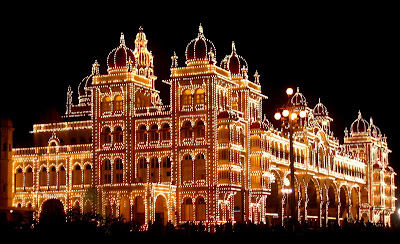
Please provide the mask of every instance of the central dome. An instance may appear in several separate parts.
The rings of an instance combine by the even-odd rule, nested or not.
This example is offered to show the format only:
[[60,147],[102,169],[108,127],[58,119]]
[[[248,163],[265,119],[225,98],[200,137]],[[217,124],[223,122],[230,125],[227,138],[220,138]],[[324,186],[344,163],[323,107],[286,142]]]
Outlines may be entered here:
[[193,39],[187,46],[186,51],[185,53],[187,62],[186,62],[188,66],[199,64],[202,64],[215,63],[215,59],[216,51],[214,44],[210,41],[204,37],[203,30],[202,26],[200,24],[199,28],[199,32],[197,38]]
[[135,67],[135,57],[133,51],[125,45],[124,33],[121,33],[120,42],[120,46],[119,46],[111,51],[108,56],[107,61],[108,69],[109,73],[117,73],[121,71],[125,71],[129,70],[129,67]]

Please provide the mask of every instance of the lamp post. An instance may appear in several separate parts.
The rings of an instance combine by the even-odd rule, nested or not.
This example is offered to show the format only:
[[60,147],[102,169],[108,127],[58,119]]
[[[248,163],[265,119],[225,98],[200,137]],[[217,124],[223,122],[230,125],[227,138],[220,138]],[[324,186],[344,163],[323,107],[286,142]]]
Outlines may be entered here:
[[285,91],[288,96],[288,102],[282,107],[278,109],[274,116],[275,119],[282,122],[282,127],[289,132],[289,146],[290,150],[289,154],[290,162],[290,181],[291,192],[290,196],[291,212],[291,218],[292,230],[295,231],[295,227],[297,222],[297,216],[296,212],[297,206],[295,202],[295,194],[294,161],[293,138],[294,131],[300,129],[301,125],[300,121],[306,117],[307,113],[304,106],[296,106],[292,104],[291,99],[293,95],[293,88],[289,88]]

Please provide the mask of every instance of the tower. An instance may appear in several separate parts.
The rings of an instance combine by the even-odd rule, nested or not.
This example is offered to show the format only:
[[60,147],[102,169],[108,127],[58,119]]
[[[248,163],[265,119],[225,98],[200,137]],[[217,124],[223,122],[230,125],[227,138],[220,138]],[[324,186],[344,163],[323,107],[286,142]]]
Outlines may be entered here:
[[13,173],[12,168],[12,158],[13,136],[13,132],[14,130],[12,122],[10,119],[1,119],[0,122],[0,182],[0,207],[11,207],[12,203],[12,183],[11,185]]

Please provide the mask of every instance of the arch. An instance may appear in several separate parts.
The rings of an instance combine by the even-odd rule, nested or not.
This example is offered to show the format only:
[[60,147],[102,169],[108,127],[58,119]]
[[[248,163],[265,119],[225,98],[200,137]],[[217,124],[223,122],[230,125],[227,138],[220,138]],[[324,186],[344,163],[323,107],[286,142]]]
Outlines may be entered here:
[[192,198],[191,198],[188,197],[183,199],[182,208],[182,218],[181,216],[182,221],[193,221],[193,205]]
[[54,165],[50,167],[49,178],[49,186],[56,186],[57,184],[57,173],[56,168]]
[[193,164],[192,157],[188,154],[186,154],[181,162],[181,175],[182,183],[192,181],[193,179]]
[[144,224],[145,224],[145,206],[144,201],[142,196],[137,196],[134,201],[133,209],[132,211],[133,221],[139,225],[140,226]]
[[24,185],[23,181],[24,179],[23,175],[23,171],[21,167],[18,167],[15,172],[16,172],[15,175],[15,186],[18,187],[23,187]]
[[204,138],[205,136],[205,126],[203,121],[202,120],[198,120],[196,123],[194,128],[193,128],[195,133],[193,134],[195,134],[195,138]]
[[158,126],[157,124],[153,124],[150,126],[150,130],[148,131],[149,137],[149,141],[158,141],[159,139],[159,135]]
[[196,214],[195,212],[196,221],[205,221],[206,219],[206,203],[203,197],[198,197],[196,200]]
[[351,191],[351,210],[350,208],[351,218],[354,220],[358,220],[360,216],[359,209],[360,211],[360,197],[359,190],[357,187],[353,187]]
[[319,210],[320,194],[319,194],[317,182],[314,182],[313,178],[312,180],[311,178],[307,185],[307,195],[308,199],[307,206],[307,215],[315,217],[315,216],[319,216]]
[[58,177],[59,186],[66,186],[66,184],[67,174],[64,166],[62,164],[59,168],[59,172]]
[[39,185],[42,186],[47,186],[48,176],[47,171],[47,167],[45,166],[43,166],[40,171],[39,176]]
[[119,143],[123,143],[123,130],[121,126],[116,126],[114,129],[114,142]]
[[140,125],[138,128],[137,133],[136,131],[137,137],[137,141],[140,142],[146,142],[147,140],[147,130],[146,125]]
[[28,166],[26,170],[25,179],[25,187],[32,187],[33,185],[33,170],[31,166]]
[[112,139],[111,129],[107,126],[103,128],[101,134],[101,143],[103,144],[107,143],[111,143]]
[[337,221],[338,206],[338,202],[336,186],[335,185],[331,183],[328,188],[327,191],[327,195],[329,203],[328,208],[328,222],[329,220],[329,219],[333,219]]
[[130,210],[131,208],[130,203],[130,199],[126,196],[125,196],[121,198],[120,203],[120,211],[119,209],[120,215],[121,217],[126,219],[128,221],[132,220],[131,219],[131,215]]
[[205,93],[203,89],[201,88],[199,88],[195,90],[194,98],[195,104],[204,104],[205,102]]
[[186,121],[182,124],[181,131],[181,138],[184,139],[192,138],[192,126],[190,121]]
[[65,215],[64,206],[62,202],[60,200],[56,199],[48,199],[42,203],[40,215],[40,222],[43,224],[49,225],[56,224],[61,224],[65,222]]
[[111,111],[111,98],[108,96],[104,96],[106,97],[103,97],[101,104],[101,112],[107,112]]
[[102,164],[101,170],[102,174],[102,178],[101,176],[102,182],[100,183],[105,184],[111,184],[112,179],[111,170],[111,161],[109,159],[105,159]]
[[161,194],[156,197],[155,206],[155,223],[158,224],[166,225],[168,221],[168,207],[166,197],[163,195]]
[[159,161],[157,157],[152,157],[150,160],[150,182],[158,182],[159,180]]
[[206,171],[205,158],[204,154],[201,153],[196,156],[194,164],[195,168],[195,180],[205,180],[206,178]]
[[164,123],[161,127],[160,134],[161,132],[161,139],[162,141],[167,140],[171,140],[171,132],[170,125],[168,123]]
[[340,187],[339,196],[340,204],[340,208],[339,217],[344,219],[348,217],[349,207],[348,189],[347,188],[345,185],[343,185]]
[[122,96],[118,95],[116,97],[115,95],[114,102],[114,111],[122,111],[123,109],[123,100]]
[[137,169],[138,175],[137,173],[138,181],[138,182],[145,183],[147,182],[147,175],[148,163],[146,158],[144,157],[140,157],[137,164]]
[[92,180],[92,167],[90,163],[87,163],[84,167],[84,172],[83,176],[84,178],[84,184],[91,184]]
[[281,178],[279,172],[272,170],[272,172],[274,175],[275,180],[271,183],[271,193],[266,199],[266,211],[268,219],[269,224],[272,225],[277,225],[281,224],[282,206],[282,195],[281,191],[282,187],[282,183]]
[[81,166],[78,164],[76,164],[73,169],[72,174],[72,184],[75,185],[81,185],[82,183],[82,175]]
[[187,89],[183,91],[181,97],[181,101],[182,105],[191,105],[192,103],[192,94],[190,90],[188,89]]
[[122,159],[118,158],[114,160],[114,183],[123,183],[124,181],[124,172],[123,174],[124,165]]

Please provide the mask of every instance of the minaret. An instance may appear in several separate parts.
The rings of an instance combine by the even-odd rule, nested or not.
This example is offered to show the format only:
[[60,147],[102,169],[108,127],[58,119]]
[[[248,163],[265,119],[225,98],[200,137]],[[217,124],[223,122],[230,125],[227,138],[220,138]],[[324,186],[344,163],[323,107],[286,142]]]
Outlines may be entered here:
[[6,208],[12,206],[12,177],[13,173],[12,166],[12,158],[13,136],[13,132],[14,130],[12,122],[10,119],[1,119],[0,122],[0,208]]

